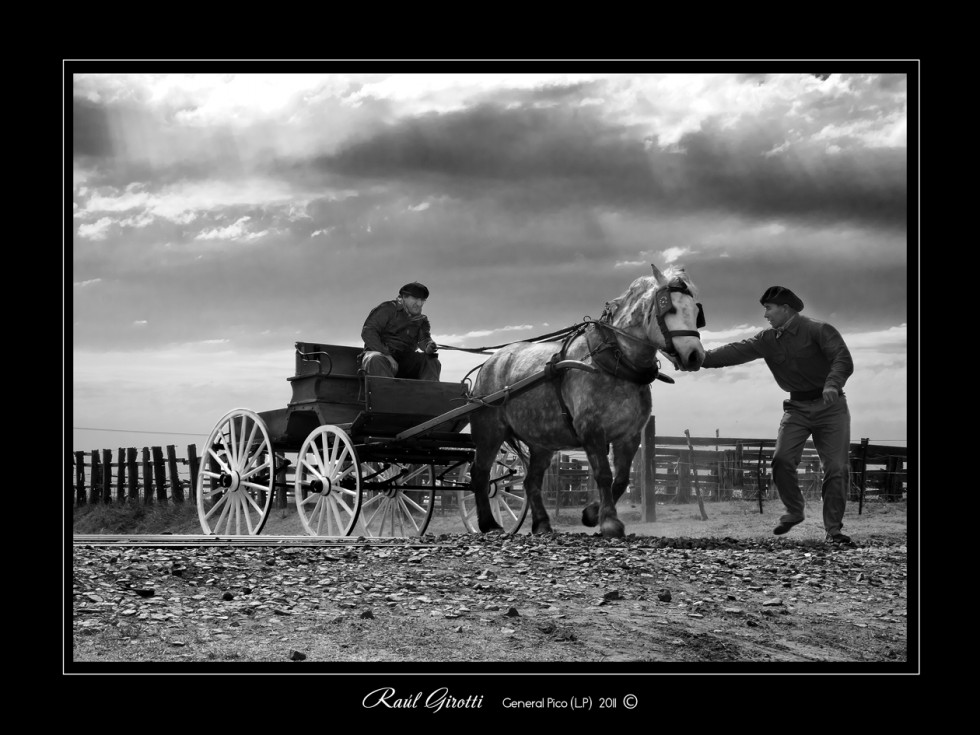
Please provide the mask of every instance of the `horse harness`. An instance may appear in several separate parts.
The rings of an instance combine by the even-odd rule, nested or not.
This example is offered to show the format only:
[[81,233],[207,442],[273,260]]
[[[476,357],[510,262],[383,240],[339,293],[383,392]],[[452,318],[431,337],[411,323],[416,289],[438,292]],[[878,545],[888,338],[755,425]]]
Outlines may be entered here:
[[[576,442],[580,441],[574,428],[572,416],[562,394],[563,372],[556,369],[557,363],[565,359],[568,346],[578,336],[585,333],[589,354],[596,365],[610,375],[641,385],[648,385],[656,379],[672,384],[674,379],[659,373],[659,361],[655,361],[648,367],[638,366],[627,358],[620,348],[614,334],[619,333],[630,339],[638,339],[611,325],[612,313],[608,306],[598,321],[587,322],[571,333],[564,339],[560,350],[553,355],[546,367],[550,374],[562,415],[568,428]],[[672,339],[676,336],[692,336],[700,338],[700,332],[693,330],[669,330],[665,321],[665,315],[676,312],[669,294],[676,292],[694,296],[685,282],[678,278],[671,281],[666,288],[660,289],[655,296],[656,320],[665,340],[664,351],[672,355],[677,355]],[[706,325],[702,303],[697,303],[698,311],[696,326],[699,330]],[[592,335],[598,335],[599,345],[593,345]]]

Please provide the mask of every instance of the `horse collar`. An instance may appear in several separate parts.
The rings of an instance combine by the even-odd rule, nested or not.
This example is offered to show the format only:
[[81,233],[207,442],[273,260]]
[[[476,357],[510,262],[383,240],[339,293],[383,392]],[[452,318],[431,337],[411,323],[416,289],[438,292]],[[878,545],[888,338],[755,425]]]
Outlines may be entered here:
[[[586,339],[589,350],[594,362],[605,372],[615,377],[646,386],[659,376],[659,368],[656,361],[649,367],[645,368],[636,365],[623,354],[615,337],[609,338],[606,329],[601,329],[597,331],[602,342],[597,346],[593,346],[587,332]],[[612,328],[603,322],[595,322],[598,326]]]

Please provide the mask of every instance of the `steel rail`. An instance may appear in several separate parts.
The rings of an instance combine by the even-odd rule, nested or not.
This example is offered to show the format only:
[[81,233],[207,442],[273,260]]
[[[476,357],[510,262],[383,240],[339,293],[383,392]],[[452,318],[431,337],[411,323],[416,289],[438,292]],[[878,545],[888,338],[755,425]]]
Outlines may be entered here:
[[286,536],[185,535],[171,534],[149,535],[127,534],[74,534],[72,538],[72,546],[126,546],[187,547],[221,546],[236,547],[321,547],[340,548],[363,547],[426,548],[453,546],[453,544],[416,542],[406,542],[402,539],[392,540],[369,539],[342,537]]

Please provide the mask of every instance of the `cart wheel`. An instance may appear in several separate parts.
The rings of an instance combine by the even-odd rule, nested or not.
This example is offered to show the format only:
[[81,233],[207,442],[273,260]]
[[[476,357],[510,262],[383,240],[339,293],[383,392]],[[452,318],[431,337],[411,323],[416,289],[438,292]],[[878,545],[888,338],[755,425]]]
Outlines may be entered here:
[[339,428],[327,425],[318,427],[305,440],[298,456],[294,484],[294,494],[299,517],[305,531],[312,536],[348,536],[354,527],[361,505],[361,476],[356,450],[347,434]]
[[[520,458],[502,448],[491,470],[488,492],[493,517],[503,528],[505,533],[517,533],[525,518],[528,510],[526,494],[523,484],[525,469]],[[474,493],[470,489],[460,493],[459,504],[459,513],[465,527],[471,533],[479,533]]]
[[406,465],[383,462],[369,462],[362,465],[361,469],[363,478],[361,514],[358,520],[356,534],[368,537],[410,537],[423,535],[431,519],[434,507],[435,492],[434,471],[432,465]]
[[213,429],[207,441],[198,475],[196,491],[199,520],[204,533],[211,535],[256,535],[260,533],[270,515],[275,481],[275,460],[269,435],[264,422],[255,412],[245,409],[234,409],[225,415]]

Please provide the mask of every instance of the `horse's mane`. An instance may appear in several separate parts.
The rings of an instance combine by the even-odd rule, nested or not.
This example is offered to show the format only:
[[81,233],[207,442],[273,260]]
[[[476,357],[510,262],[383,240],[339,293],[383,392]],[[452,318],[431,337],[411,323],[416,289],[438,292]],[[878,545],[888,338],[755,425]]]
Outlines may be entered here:
[[[624,293],[615,299],[606,303],[606,313],[612,321],[629,313],[629,322],[624,326],[644,326],[653,315],[654,295],[659,285],[654,275],[638,277]],[[693,283],[682,265],[668,267],[662,274],[668,283],[679,280],[683,283],[696,299],[698,292],[697,286]]]
[[685,269],[681,264],[677,266],[669,266],[664,272],[664,276],[668,282],[679,279],[685,284],[695,298],[698,296],[698,288],[691,280]]

